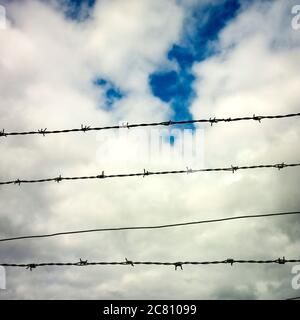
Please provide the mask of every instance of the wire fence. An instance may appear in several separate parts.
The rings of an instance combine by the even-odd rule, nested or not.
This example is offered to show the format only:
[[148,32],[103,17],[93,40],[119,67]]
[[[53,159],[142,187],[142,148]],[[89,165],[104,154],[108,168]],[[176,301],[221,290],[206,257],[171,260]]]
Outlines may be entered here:
[[[232,266],[238,264],[273,264],[284,265],[288,263],[300,263],[300,259],[288,259],[282,258],[263,260],[245,260],[229,258],[224,260],[206,261],[179,261],[173,262],[151,261],[133,261],[125,258],[125,261],[116,261],[112,262],[106,261],[91,262],[81,259],[77,262],[57,262],[35,263],[0,263],[1,267],[24,268],[31,271],[37,268],[44,267],[52,267],[75,266],[79,267],[92,266],[130,266],[132,267],[140,265],[171,266],[176,270],[183,270],[183,266],[215,265],[228,264]],[[242,117],[216,118],[174,121],[170,121],[132,124],[126,123],[121,125],[94,127],[83,125],[79,128],[55,130],[41,129],[31,131],[7,132],[3,129],[0,133],[0,137],[38,135],[45,136],[51,134],[60,134],[65,133],[97,131],[119,129],[130,129],[140,127],[148,127],[167,126],[204,123],[212,125],[220,123],[232,123],[242,121],[255,121],[261,123],[262,120],[270,120],[288,118],[299,117],[300,113],[289,113],[291,114],[256,116]],[[51,182],[53,181],[58,183],[65,180],[82,180],[133,177],[144,177],[152,175],[187,174],[202,172],[212,172],[229,171],[233,173],[239,170],[270,168],[274,168],[280,170],[289,167],[299,167],[300,163],[292,163],[290,164],[281,163],[277,164],[264,164],[249,166],[235,166],[219,168],[192,169],[187,167],[186,170],[156,171],[152,172],[145,169],[141,172],[134,173],[114,174],[106,174],[103,170],[101,174],[89,176],[78,176],[64,177],[60,175],[58,177],[41,179],[18,179],[0,182],[0,185],[8,185],[13,184],[18,185],[25,184]],[[225,218],[206,220],[151,226],[138,226],[111,228],[103,228],[62,232],[49,234],[23,236],[1,239],[0,242],[24,239],[54,237],[54,236],[96,232],[147,229],[152,229],[167,228],[224,221],[253,218],[300,214],[300,212],[287,212],[280,213],[229,217]],[[300,297],[295,297],[288,300],[296,300]]]
[[6,132],[4,128],[0,133],[0,137],[34,135],[40,135],[44,136],[46,135],[53,134],[81,132],[85,133],[89,131],[97,131],[117,129],[127,128],[128,129],[140,127],[148,127],[165,126],[180,125],[202,123],[208,123],[212,126],[213,124],[222,123],[229,123],[241,121],[255,121],[260,122],[266,119],[281,119],[286,118],[299,117],[300,113],[289,113],[291,114],[277,115],[264,115],[258,116],[256,115],[243,117],[239,117],[231,118],[233,117],[223,118],[216,118],[187,120],[173,121],[154,122],[148,123],[139,123],[131,124],[127,123],[120,125],[94,127],[83,125],[79,128],[68,129],[54,130],[48,130],[47,128],[30,131],[12,132]]
[[167,266],[174,266],[176,271],[178,267],[182,270],[184,265],[210,265],[229,264],[232,266],[235,264],[276,264],[283,265],[287,263],[299,263],[300,259],[287,259],[283,258],[272,259],[268,260],[236,260],[232,258],[229,258],[225,260],[205,261],[182,261],[172,262],[150,261],[135,261],[129,260],[125,257],[125,261],[113,262],[90,262],[87,260],[83,260],[80,258],[79,262],[72,262],[64,263],[66,262],[34,263],[21,264],[7,263],[0,263],[0,266],[7,267],[14,267],[25,268],[31,270],[40,267],[54,266],[58,267],[65,266],[129,266],[144,265]]
[[110,174],[106,175],[104,171],[99,175],[85,176],[80,176],[64,177],[60,175],[57,177],[41,179],[33,179],[31,180],[19,179],[7,181],[1,181],[0,185],[8,185],[13,184],[17,185],[26,184],[40,183],[49,182],[53,182],[53,181],[58,183],[65,180],[67,181],[74,180],[85,180],[104,179],[113,178],[136,177],[144,177],[152,175],[159,175],[182,174],[189,174],[203,172],[212,172],[229,171],[233,173],[239,170],[259,169],[268,168],[274,168],[279,170],[290,167],[296,167],[300,166],[300,163],[292,163],[290,164],[281,163],[277,164],[264,164],[249,166],[235,166],[219,168],[211,168],[197,169],[195,170],[187,167],[185,170],[159,171],[152,172],[145,169],[143,172],[134,173],[114,174]]
[[29,239],[44,238],[55,237],[65,235],[69,235],[100,232],[114,231],[137,230],[148,230],[179,227],[194,225],[212,223],[231,221],[236,220],[256,218],[283,216],[294,215],[299,215],[300,211],[295,212],[285,212],[266,214],[249,215],[228,217],[216,219],[187,222],[170,224],[150,226],[134,226],[124,227],[106,228],[90,229],[71,231],[60,232],[48,234],[33,235],[21,236],[0,239],[0,242],[4,242],[11,241]]

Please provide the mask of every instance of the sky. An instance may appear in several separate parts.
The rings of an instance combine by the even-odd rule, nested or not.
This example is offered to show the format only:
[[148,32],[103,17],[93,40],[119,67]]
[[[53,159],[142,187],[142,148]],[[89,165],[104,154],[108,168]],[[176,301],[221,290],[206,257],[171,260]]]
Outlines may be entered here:
[[[6,27],[0,30],[0,129],[11,131],[76,128],[82,125],[97,126],[144,122],[293,113],[299,112],[300,86],[299,64],[300,50],[300,31],[292,28],[292,8],[298,1],[238,0],[91,0],[87,1],[51,0],[0,1],[6,10]],[[0,186],[0,238],[91,228],[163,224],[250,214],[269,213],[299,210],[299,169],[293,169],[246,171],[116,179],[23,185]],[[6,137],[0,140],[0,180],[96,174],[101,173],[121,173],[160,170],[259,164],[264,163],[299,162],[299,120],[292,118],[228,124],[176,126],[171,133],[165,128],[160,132],[159,149],[148,147],[149,135],[154,134],[153,141],[157,142],[156,131],[137,129],[55,135]],[[188,266],[176,271],[171,267],[143,266],[38,268],[33,270],[6,268],[6,290],[0,290],[0,299],[283,299],[299,295],[299,291],[292,288],[292,265],[278,265]],[[232,222],[161,230],[114,232],[64,236],[46,239],[2,242],[0,246],[0,261],[4,263],[64,262],[84,260],[93,261],[153,260],[157,261],[247,259],[299,258],[300,220],[295,216]],[[182,146],[186,147],[186,157],[182,156]],[[190,143],[197,136],[196,144]]]

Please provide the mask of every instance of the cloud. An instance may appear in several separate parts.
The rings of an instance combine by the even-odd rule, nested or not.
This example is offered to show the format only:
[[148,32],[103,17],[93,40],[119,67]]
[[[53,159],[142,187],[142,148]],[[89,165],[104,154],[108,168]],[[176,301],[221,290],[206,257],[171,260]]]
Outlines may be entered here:
[[[67,19],[58,7],[41,2],[30,0],[7,4],[9,28],[0,33],[1,99],[0,103],[1,123],[8,131],[43,128],[54,129],[84,125],[114,124],[120,121],[143,121],[168,120],[171,107],[152,95],[148,82],[149,75],[160,66],[167,63],[167,51],[179,40],[185,16],[190,9],[176,1],[98,1],[92,11],[90,18],[82,21]],[[236,214],[293,210],[299,208],[297,185],[300,178],[295,169],[238,173],[224,173],[73,182],[69,183],[0,187],[0,237],[96,227],[166,223],[228,216]],[[219,33],[219,54],[194,65],[196,99],[190,109],[194,117],[227,116],[297,112],[299,77],[296,72],[299,49],[297,37],[290,27],[287,6],[278,1],[266,4],[257,3],[245,9]],[[176,272],[171,268],[141,267],[38,268],[34,271],[7,269],[7,290],[0,293],[2,299],[79,298],[103,299],[148,298],[281,298],[293,296],[291,285],[291,266],[214,266],[188,267]],[[297,257],[299,244],[296,218],[250,221],[160,231],[105,233],[6,243],[0,245],[1,261],[9,262],[101,260],[122,260],[126,257],[135,260],[201,260],[235,258],[260,258]],[[22,177],[34,178],[62,175],[86,175],[95,173],[141,171],[145,165],[143,159],[134,163],[113,162],[103,167],[98,157],[104,156],[114,133],[105,134],[103,139],[94,133],[29,137],[8,137],[1,140],[0,149],[1,180]],[[297,148],[299,132],[296,118],[258,123],[226,124],[205,128],[205,166],[299,161],[299,152]],[[105,89],[93,84],[95,77],[105,78],[126,94],[115,103],[112,111],[99,108],[105,101]],[[197,167],[197,163],[184,163],[172,157],[168,163],[151,162],[146,169],[180,168],[187,166]],[[120,149],[129,150],[135,143],[129,139],[115,149],[115,158]]]

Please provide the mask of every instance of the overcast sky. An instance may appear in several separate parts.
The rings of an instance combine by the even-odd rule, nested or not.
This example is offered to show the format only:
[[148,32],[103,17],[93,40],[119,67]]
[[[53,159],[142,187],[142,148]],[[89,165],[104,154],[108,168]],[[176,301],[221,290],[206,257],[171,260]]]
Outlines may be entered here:
[[[94,126],[127,123],[291,113],[299,112],[300,90],[299,60],[300,56],[300,31],[292,28],[292,8],[298,1],[228,0],[112,0],[84,1],[42,0],[0,1],[6,9],[6,28],[0,29],[0,128],[8,131],[75,128],[85,125]],[[274,169],[218,173],[160,176],[23,185],[0,186],[0,238],[88,228],[163,224],[240,215],[300,210],[299,183],[300,173],[296,167],[278,171]],[[177,136],[171,144],[165,131],[161,143],[162,153],[148,145],[150,131],[124,129],[120,138],[116,132],[90,132],[59,135],[7,137],[0,140],[0,180],[86,175],[133,172],[174,169],[299,162],[299,119],[287,119],[217,124],[213,126],[191,125],[175,129]],[[300,295],[292,286],[292,264],[271,266],[256,265],[185,266],[183,271],[163,266],[46,267],[33,270],[7,268],[7,290],[0,290],[0,299],[176,299],[282,299]],[[160,230],[113,232],[64,236],[46,239],[0,243],[0,263],[75,262],[80,258],[92,261],[122,261],[126,258],[137,261],[185,261],[237,259],[274,259],[282,257],[299,259],[300,221],[298,217],[275,217]],[[184,157],[180,153],[183,141],[189,151],[192,133],[197,136],[196,155]],[[183,129],[188,133],[186,142],[183,137]]]

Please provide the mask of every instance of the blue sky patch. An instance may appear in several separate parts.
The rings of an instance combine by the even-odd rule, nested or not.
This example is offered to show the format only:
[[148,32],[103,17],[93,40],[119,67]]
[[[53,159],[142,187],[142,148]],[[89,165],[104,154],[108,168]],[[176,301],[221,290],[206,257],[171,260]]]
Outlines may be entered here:
[[89,13],[91,9],[95,6],[96,0],[59,0],[65,10],[65,16],[70,19],[75,20],[81,21],[86,19],[89,17]]
[[[193,93],[191,85],[194,80],[194,77],[191,73],[187,72],[184,69],[179,72],[174,71],[150,74],[149,81],[153,94],[158,97],[163,101],[171,104],[174,114],[171,120],[192,119],[188,108],[194,93]],[[188,123],[184,128],[195,128],[192,124],[188,125]]]
[[[180,43],[174,44],[167,54],[168,59],[177,63],[179,69],[170,71],[158,70],[153,73],[149,76],[149,84],[154,95],[163,101],[170,103],[173,111],[173,116],[171,120],[187,120],[192,119],[189,108],[195,94],[192,87],[194,77],[191,72],[192,65],[196,62],[202,61],[216,53],[212,43],[218,39],[218,34],[226,25],[231,20],[235,17],[240,7],[239,0],[225,0],[215,4],[209,4],[205,6],[196,6],[192,12],[192,14],[188,19]],[[184,128],[194,128],[194,125],[188,125]]]
[[111,82],[102,78],[98,78],[92,82],[94,85],[102,87],[104,90],[105,101],[105,105],[104,109],[109,110],[112,108],[115,102],[121,99],[125,96],[125,94],[121,89],[117,87]]
[[[173,117],[169,120],[187,120],[192,119],[189,109],[195,95],[193,88],[194,77],[191,71],[191,68],[195,62],[200,62],[217,53],[213,44],[218,38],[219,33],[226,25],[230,21],[235,18],[240,8],[240,1],[250,1],[248,0],[221,0],[213,4],[202,5],[196,4],[184,24],[183,35],[179,43],[174,43],[167,54],[167,58],[171,61],[176,62],[177,66],[176,70],[167,70],[160,69],[155,71],[149,75],[149,84],[152,91],[153,95],[170,104],[173,111]],[[63,4],[67,4],[65,13],[67,17],[76,20],[81,21],[89,17],[89,13],[94,7],[96,0],[59,0]],[[106,108],[111,109],[115,102],[123,97],[124,93],[112,83],[104,79],[99,78],[93,84],[103,87],[105,91]],[[194,125],[190,124],[180,128],[190,128],[194,129]]]

